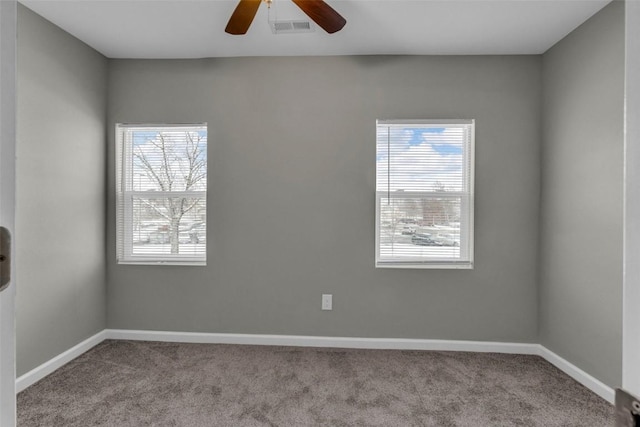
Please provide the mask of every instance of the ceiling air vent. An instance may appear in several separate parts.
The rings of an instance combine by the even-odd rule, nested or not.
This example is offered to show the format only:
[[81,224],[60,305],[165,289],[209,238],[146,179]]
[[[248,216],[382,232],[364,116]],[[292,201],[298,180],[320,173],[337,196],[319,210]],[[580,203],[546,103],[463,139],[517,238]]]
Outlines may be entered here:
[[310,21],[279,20],[280,21],[271,21],[269,22],[271,29],[274,34],[295,33],[303,33],[314,32],[314,28]]

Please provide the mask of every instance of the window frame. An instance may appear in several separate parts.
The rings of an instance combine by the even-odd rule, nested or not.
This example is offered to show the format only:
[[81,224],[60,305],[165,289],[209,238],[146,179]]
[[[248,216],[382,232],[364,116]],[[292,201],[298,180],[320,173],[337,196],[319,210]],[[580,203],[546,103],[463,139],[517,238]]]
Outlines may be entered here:
[[[179,128],[190,129],[205,128],[208,135],[208,128],[207,123],[156,124],[140,123],[116,123],[115,128],[116,150],[116,263],[126,265],[169,265],[192,266],[207,266],[207,238],[204,244],[204,253],[200,256],[194,256],[190,254],[155,254],[145,255],[133,253],[133,235],[134,199],[138,198],[153,199],[180,198],[202,198],[207,205],[207,190],[179,191],[135,191],[126,189],[127,182],[130,182],[133,171],[125,166],[133,157],[133,142],[130,138],[132,133],[126,130],[156,130],[160,133],[163,129],[174,130]],[[208,157],[207,159],[207,175],[208,173]]]
[[[458,120],[452,119],[439,120],[423,119],[421,120],[376,120],[376,148],[378,144],[377,130],[380,126],[397,127],[421,127],[430,128],[459,126],[468,128],[467,140],[463,154],[463,167],[465,171],[465,183],[468,191],[449,192],[445,191],[408,191],[394,192],[378,190],[378,162],[376,158],[375,211],[375,268],[425,269],[474,269],[474,215],[475,147],[475,120],[471,119]],[[447,198],[460,200],[460,258],[446,258],[404,257],[400,259],[381,259],[380,253],[381,229],[381,200],[390,198],[409,199],[438,199]]]

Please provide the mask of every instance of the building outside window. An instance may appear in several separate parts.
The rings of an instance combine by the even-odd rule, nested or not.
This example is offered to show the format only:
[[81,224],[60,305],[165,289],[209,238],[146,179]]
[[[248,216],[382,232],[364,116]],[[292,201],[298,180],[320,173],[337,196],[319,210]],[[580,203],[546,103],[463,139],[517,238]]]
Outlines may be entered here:
[[473,196],[474,121],[470,120],[379,120],[377,124],[376,177],[376,267],[411,268],[473,268]]

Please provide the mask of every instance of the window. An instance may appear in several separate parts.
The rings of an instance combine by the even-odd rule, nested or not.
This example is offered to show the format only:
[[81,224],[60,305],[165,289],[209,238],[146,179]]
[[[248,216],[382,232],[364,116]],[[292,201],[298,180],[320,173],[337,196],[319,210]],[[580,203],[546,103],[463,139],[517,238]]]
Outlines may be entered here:
[[473,169],[474,125],[472,120],[456,121],[440,120],[400,121],[377,121],[376,190],[376,267],[435,268],[473,268]]
[[120,124],[116,126],[117,150],[117,258],[119,263],[140,264],[181,264],[204,265],[206,261],[207,220],[206,209],[207,167],[207,125],[128,125]]

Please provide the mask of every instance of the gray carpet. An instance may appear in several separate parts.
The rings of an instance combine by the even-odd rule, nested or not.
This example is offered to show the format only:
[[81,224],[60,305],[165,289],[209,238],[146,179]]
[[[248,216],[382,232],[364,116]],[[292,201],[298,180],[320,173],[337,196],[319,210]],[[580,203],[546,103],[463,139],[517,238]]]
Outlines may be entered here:
[[613,426],[613,407],[538,356],[449,352],[321,349],[286,347],[159,343],[108,340],[102,343],[18,395],[18,426],[321,426]]

